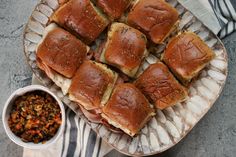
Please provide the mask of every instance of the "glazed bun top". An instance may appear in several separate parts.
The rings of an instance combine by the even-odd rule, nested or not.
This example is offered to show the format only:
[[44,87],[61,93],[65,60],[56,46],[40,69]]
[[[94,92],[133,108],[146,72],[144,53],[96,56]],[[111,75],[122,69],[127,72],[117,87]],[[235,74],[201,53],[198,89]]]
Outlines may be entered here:
[[50,24],[46,29],[47,31],[44,35],[42,42],[38,45],[37,50],[37,57],[43,62],[57,72],[65,76],[66,77],[71,78],[75,73],[78,67],[82,64],[89,49],[86,45],[74,36],[68,32],[58,27],[54,24]]
[[76,73],[72,80],[72,83],[69,90],[70,98],[75,101],[81,104],[85,109],[90,110],[99,108],[103,105],[105,104],[111,93],[117,78],[117,74],[106,67],[105,65],[91,61],[85,61],[80,67]]
[[170,42],[168,44],[162,58],[163,60],[169,67],[177,76],[180,80],[185,81],[189,81],[198,74],[199,71],[203,69],[206,64],[214,57],[214,53],[204,42],[194,33],[190,32],[186,32],[172,38]]
[[145,56],[146,50],[146,43],[147,41],[145,35],[138,30],[127,25],[122,23],[113,23],[108,33],[107,43],[106,43],[103,54],[104,59],[103,57],[104,62],[114,66],[120,69],[126,74],[132,77],[136,72],[137,71],[140,64]]
[[154,110],[150,107],[149,103],[143,94],[132,84],[128,83],[123,83],[125,84],[121,84],[117,85],[110,99],[103,109],[103,115],[107,120],[108,122],[132,136],[134,136],[143,126],[150,118],[154,114]]
[[71,0],[65,4],[58,9],[54,14],[51,19],[51,20],[56,22],[56,23],[81,37],[81,38],[85,43],[89,44],[96,39],[109,23],[109,21],[104,14],[94,7],[92,3],[88,0]]
[[154,43],[162,43],[169,34],[174,28],[175,25],[178,20],[178,13],[176,9],[163,0],[139,0],[135,6],[132,9],[128,15],[128,19],[127,22],[132,26],[143,31]]

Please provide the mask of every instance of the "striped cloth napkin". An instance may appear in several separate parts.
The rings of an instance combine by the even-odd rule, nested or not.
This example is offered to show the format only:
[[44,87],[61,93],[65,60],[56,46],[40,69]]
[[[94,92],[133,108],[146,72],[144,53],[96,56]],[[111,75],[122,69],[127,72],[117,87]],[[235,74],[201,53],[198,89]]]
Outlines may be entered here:
[[183,6],[189,10],[200,20],[214,33],[218,35],[221,39],[225,37],[231,33],[236,30],[236,0],[178,0]]
[[[113,149],[105,143],[101,138],[97,136],[95,132],[81,119],[71,110],[68,108],[66,108],[66,124],[64,133],[62,137],[55,144],[48,148],[44,150],[36,150],[24,149],[23,157],[81,157],[101,157],[105,155]],[[223,38],[233,32],[236,28],[236,0],[178,0],[181,4],[193,13],[199,19],[210,29],[221,38]],[[36,79],[33,78],[33,84],[39,84]]]

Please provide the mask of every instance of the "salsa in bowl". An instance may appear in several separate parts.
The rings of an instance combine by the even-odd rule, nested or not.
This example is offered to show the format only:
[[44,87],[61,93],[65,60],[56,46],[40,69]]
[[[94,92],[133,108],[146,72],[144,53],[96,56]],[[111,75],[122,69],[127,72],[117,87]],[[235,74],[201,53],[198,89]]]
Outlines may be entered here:
[[56,96],[45,87],[38,85],[31,85],[17,90],[10,96],[6,103],[4,107],[2,116],[3,124],[7,134],[12,141],[21,146],[29,148],[34,149],[46,148],[57,140],[61,135],[63,131],[65,122],[65,112],[63,104]]

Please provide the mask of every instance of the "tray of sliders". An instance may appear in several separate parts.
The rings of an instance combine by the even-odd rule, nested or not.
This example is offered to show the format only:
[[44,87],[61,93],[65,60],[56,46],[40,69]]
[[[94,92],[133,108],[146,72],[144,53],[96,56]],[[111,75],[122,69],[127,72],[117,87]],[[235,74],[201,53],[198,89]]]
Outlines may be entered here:
[[188,134],[198,122],[209,110],[219,96],[224,86],[227,76],[227,53],[221,41],[190,12],[175,0],[90,0],[41,0],[34,10],[26,26],[24,34],[24,51],[28,62],[34,73],[40,81],[58,96],[61,100],[90,125],[93,130],[105,141],[113,147],[124,154],[142,156],[160,153],[172,147]]

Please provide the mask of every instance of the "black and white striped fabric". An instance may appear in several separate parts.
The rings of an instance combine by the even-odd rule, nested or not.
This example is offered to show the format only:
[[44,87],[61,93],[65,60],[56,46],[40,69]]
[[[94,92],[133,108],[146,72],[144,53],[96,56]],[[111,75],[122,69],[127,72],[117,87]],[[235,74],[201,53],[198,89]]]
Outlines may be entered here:
[[179,2],[189,10],[210,29],[221,38],[223,38],[231,33],[236,30],[236,0],[178,0]]
[[[64,132],[64,136],[62,138],[62,145],[61,154],[59,154],[59,156],[64,157],[95,157],[104,156],[107,152],[111,150],[111,149],[107,144],[103,142],[101,138],[97,136],[95,132],[81,119],[71,110],[67,107],[66,112],[67,118]],[[104,149],[101,149],[101,145],[102,147]]]
[[216,16],[217,16],[222,29],[220,31],[218,34],[220,38],[223,38],[229,34],[236,30],[236,0],[209,0],[209,2],[214,11]]
[[[68,107],[66,110],[66,124],[64,133],[62,137],[51,147],[44,150],[36,150],[24,149],[23,157],[99,157],[103,156],[112,150],[102,139],[98,137],[94,131],[90,129],[90,127],[71,110]],[[221,38],[223,38],[233,32],[236,28],[236,0],[177,0],[195,15],[199,19],[210,29]],[[35,79],[33,77],[33,83],[38,84]]]

